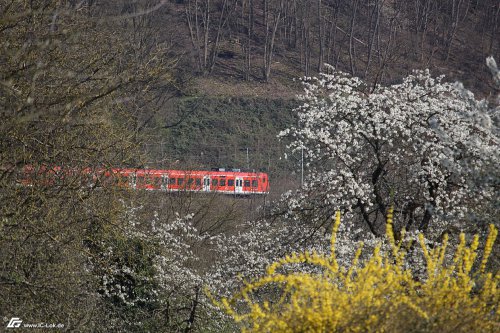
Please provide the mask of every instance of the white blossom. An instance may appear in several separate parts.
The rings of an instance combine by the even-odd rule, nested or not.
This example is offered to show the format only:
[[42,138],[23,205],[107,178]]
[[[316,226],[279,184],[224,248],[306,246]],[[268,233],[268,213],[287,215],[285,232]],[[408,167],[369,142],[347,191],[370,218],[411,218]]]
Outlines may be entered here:
[[459,85],[444,82],[442,77],[432,78],[428,71],[416,71],[404,79],[402,83],[387,87],[377,85],[371,90],[359,79],[331,69],[331,74],[323,74],[317,78],[309,78],[304,81],[305,92],[301,97],[303,103],[298,109],[299,126],[284,130],[279,137],[291,139],[289,147],[293,152],[303,148],[309,166],[307,183],[294,200],[288,194],[283,200],[287,202],[291,215],[303,210],[304,206],[320,197],[325,207],[347,211],[356,210],[375,233],[383,223],[386,206],[392,204],[399,211],[404,225],[422,230],[430,228],[442,229],[451,220],[458,224],[466,214],[470,214],[495,197],[494,178],[487,170],[492,170],[499,163],[498,130],[492,120],[491,112],[483,101],[477,101],[473,94]]

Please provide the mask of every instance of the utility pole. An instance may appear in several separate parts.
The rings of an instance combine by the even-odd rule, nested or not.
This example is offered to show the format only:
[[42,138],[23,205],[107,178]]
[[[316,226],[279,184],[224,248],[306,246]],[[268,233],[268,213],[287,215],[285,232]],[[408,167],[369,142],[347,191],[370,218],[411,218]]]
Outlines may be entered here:
[[251,169],[249,167],[249,149],[247,146],[246,150],[246,154],[247,166],[247,170]]
[[303,187],[304,183],[304,149],[302,146],[301,151],[301,187]]

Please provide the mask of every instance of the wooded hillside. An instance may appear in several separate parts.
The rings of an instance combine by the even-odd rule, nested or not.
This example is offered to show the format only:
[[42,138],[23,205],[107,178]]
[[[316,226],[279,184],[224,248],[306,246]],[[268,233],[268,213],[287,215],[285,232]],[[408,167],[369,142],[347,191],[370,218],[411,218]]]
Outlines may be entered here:
[[[343,0],[261,0],[179,0],[158,2],[131,2],[127,5],[115,5],[131,17],[133,36],[142,47],[158,41],[166,42],[176,60],[175,76],[177,91],[174,96],[166,95],[159,96],[157,112],[142,115],[151,122],[144,125],[149,128],[147,146],[151,156],[148,163],[166,165],[178,161],[210,167],[217,163],[241,166],[241,159],[233,152],[250,148],[253,152],[252,161],[267,161],[262,163],[252,163],[252,168],[262,169],[272,163],[252,137],[259,135],[248,126],[259,116],[261,120],[271,118],[277,120],[266,124],[272,145],[281,145],[273,137],[281,130],[295,121],[289,115],[292,107],[285,100],[293,100],[303,90],[297,78],[317,75],[327,63],[340,70],[362,78],[368,85],[397,83],[413,70],[429,68],[433,75],[445,74],[447,82],[458,80],[481,97],[487,97],[495,91],[485,61],[486,56],[498,54],[500,50],[500,4],[496,1],[451,0],[443,1],[416,0],[411,2],[400,0],[347,1]],[[204,138],[201,142],[190,134],[200,132],[196,124],[223,117],[226,121],[205,125]],[[235,156],[229,160],[199,157],[213,155],[214,146],[227,148],[222,154]],[[179,131],[172,126],[178,123],[183,129],[182,135],[168,135]],[[105,4],[95,0],[91,5],[99,9]],[[265,102],[256,105],[251,101],[256,98]],[[186,129],[185,120],[195,127]],[[243,128],[247,128],[236,133],[233,128]],[[218,129],[210,133],[209,127]],[[148,15],[136,15],[145,11]],[[193,97],[198,101],[192,104]]]
[[[178,46],[183,55],[183,67],[189,64],[189,72],[197,76],[210,77],[218,81],[253,81],[273,83],[268,90],[271,94],[277,93],[272,87],[296,77],[314,75],[323,69],[323,64],[328,63],[343,71],[362,78],[369,82],[394,83],[414,69],[430,68],[435,75],[442,74],[471,85],[477,92],[487,92],[485,80],[487,73],[484,63],[485,56],[498,54],[500,45],[500,5],[497,1],[459,0],[432,1],[378,0],[366,1],[328,0],[179,0],[171,1],[154,15],[164,16],[161,35],[178,42]],[[253,94],[243,89],[238,92],[232,90],[225,93]]]

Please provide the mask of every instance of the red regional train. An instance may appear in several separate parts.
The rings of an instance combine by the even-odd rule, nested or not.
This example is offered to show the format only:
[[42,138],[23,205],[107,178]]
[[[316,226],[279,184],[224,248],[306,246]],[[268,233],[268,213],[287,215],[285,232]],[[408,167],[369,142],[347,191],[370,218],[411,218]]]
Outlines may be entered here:
[[187,191],[194,192],[212,192],[239,195],[268,194],[270,186],[267,173],[261,172],[243,172],[238,169],[225,170],[220,168],[209,171],[155,169],[134,169],[130,168],[96,169],[88,168],[80,169],[56,167],[44,167],[25,166],[20,181],[23,185],[28,186],[34,183],[55,184],[58,179],[62,179],[70,175],[81,175],[82,186],[115,186],[121,188],[152,190],[171,192]]

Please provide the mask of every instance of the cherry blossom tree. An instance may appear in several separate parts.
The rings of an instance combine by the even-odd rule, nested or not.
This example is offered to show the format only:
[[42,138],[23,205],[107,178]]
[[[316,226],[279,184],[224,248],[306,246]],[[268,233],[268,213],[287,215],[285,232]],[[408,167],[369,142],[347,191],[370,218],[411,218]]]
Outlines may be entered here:
[[289,216],[307,218],[313,222],[327,221],[336,209],[353,212],[375,236],[381,234],[388,205],[394,204],[400,223],[399,228],[416,229],[426,232],[442,232],[452,223],[469,221],[482,212],[495,195],[495,185],[499,180],[492,172],[499,161],[497,126],[493,109],[484,101],[477,101],[471,92],[459,85],[445,82],[443,77],[433,78],[428,71],[415,71],[400,83],[388,87],[377,85],[370,87],[361,80],[328,67],[329,73],[322,74],[317,78],[304,78],[305,93],[301,97],[303,103],[297,110],[299,117],[298,125],[283,131],[280,136],[291,140],[289,147],[294,151],[303,150],[307,162],[308,180],[299,191],[285,196]]

